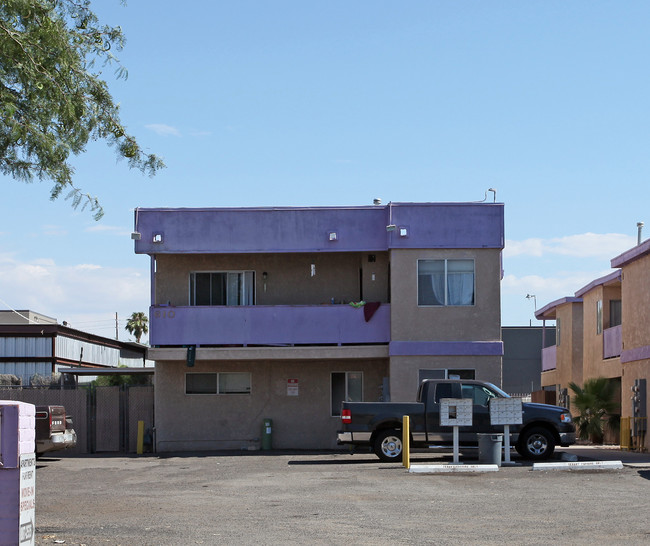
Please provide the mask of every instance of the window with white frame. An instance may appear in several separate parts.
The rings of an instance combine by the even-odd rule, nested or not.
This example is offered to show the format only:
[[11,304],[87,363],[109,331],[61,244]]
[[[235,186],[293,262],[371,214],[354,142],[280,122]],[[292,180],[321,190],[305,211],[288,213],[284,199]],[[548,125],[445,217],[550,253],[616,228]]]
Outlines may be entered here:
[[596,333],[601,335],[603,328],[603,303],[601,299],[596,302]]
[[251,394],[251,374],[246,372],[195,373],[185,373],[186,382],[185,387],[185,393],[189,395],[208,394]]
[[228,306],[255,305],[255,276],[254,271],[218,271],[216,272],[194,272],[190,273],[189,301],[191,306]]
[[474,305],[475,297],[475,265],[473,259],[450,259],[432,260],[424,259],[418,261],[418,306],[469,306]]
[[354,402],[359,402],[363,401],[363,372],[332,372],[331,377],[331,416],[340,416],[341,404],[343,401]]

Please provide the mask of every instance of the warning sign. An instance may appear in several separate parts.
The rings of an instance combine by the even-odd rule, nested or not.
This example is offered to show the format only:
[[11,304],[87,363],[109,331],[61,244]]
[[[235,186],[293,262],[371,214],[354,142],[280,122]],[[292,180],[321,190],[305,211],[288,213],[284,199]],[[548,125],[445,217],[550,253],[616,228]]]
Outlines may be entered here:
[[20,495],[19,502],[20,510],[19,523],[20,527],[19,532],[19,545],[35,545],[35,489],[36,457],[34,453],[30,454],[25,454],[20,456]]
[[288,379],[287,388],[287,396],[298,396],[299,394],[299,384],[298,379]]

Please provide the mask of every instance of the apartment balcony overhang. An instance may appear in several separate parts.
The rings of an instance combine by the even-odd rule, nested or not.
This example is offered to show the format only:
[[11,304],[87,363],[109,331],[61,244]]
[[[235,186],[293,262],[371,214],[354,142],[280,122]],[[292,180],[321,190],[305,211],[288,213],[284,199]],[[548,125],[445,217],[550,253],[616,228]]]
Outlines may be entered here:
[[595,288],[602,286],[608,286],[619,285],[620,287],[621,281],[621,270],[616,270],[607,275],[594,280],[587,285],[582,288],[575,293],[575,297],[582,298],[586,294]]
[[576,297],[563,297],[548,304],[540,309],[535,311],[535,315],[538,320],[556,320],[556,309],[560,306],[565,304],[582,303],[582,298]]
[[650,253],[650,239],[645,241],[612,259],[610,262],[611,268],[620,268],[645,256]]
[[207,347],[294,346],[386,344],[390,341],[390,305],[382,303],[369,318],[364,309],[345,305],[232,306],[228,307],[188,306],[184,307],[154,306],[150,307],[150,342],[153,347],[188,346]]

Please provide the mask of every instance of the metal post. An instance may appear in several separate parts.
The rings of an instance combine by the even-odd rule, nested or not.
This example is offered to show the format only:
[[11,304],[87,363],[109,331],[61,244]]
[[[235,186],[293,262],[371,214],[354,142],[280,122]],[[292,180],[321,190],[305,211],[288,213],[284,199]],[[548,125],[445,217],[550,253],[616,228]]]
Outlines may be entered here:
[[504,427],[504,464],[511,464],[510,443],[510,437],[509,424],[505,424]]
[[453,464],[459,464],[459,426],[453,426]]
[[410,419],[408,415],[403,416],[402,437],[402,461],[403,465],[407,470],[410,469]]

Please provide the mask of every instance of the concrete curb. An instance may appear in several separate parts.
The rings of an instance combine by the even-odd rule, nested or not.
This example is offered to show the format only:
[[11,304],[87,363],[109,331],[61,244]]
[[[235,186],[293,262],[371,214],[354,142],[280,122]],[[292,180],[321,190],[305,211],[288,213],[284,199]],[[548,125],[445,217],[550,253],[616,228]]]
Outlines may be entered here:
[[414,465],[409,468],[409,473],[452,473],[475,472],[495,472],[499,470],[498,465],[494,464],[489,465],[487,464],[482,465],[464,464],[457,465],[449,464],[444,465]]
[[533,463],[533,471],[540,470],[618,470],[623,469],[623,463],[620,461],[586,461],[582,462],[564,462],[542,463]]

